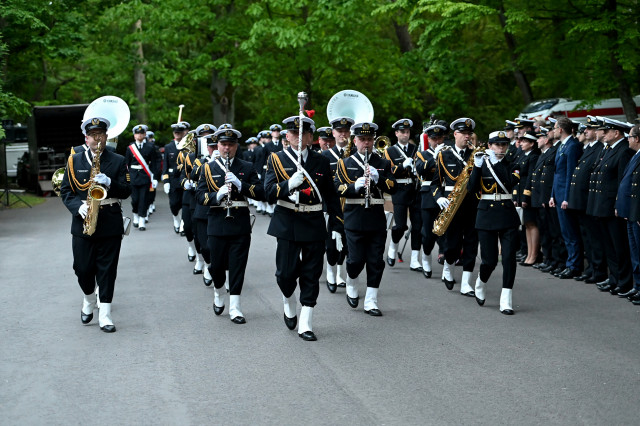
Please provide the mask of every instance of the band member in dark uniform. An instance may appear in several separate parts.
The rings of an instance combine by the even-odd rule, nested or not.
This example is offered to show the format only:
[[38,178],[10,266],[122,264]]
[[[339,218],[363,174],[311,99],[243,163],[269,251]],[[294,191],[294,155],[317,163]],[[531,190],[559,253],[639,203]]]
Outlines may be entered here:
[[220,315],[224,311],[223,290],[226,278],[225,265],[228,265],[230,284],[229,314],[232,322],[236,324],[246,323],[240,304],[240,297],[244,281],[251,239],[251,225],[247,197],[260,200],[264,198],[264,189],[252,164],[236,156],[241,133],[234,129],[221,129],[213,134],[217,140],[220,156],[204,166],[198,183],[197,196],[198,203],[210,207],[207,235],[211,259],[211,265],[214,288],[214,297],[213,310],[216,315]]
[[[477,199],[475,193],[467,193],[444,235],[445,259],[442,278],[448,290],[452,290],[455,282],[454,277],[454,269],[455,263],[460,257],[461,249],[463,270],[460,293],[464,295],[474,297],[473,289],[469,282],[474,268],[478,245],[478,238],[474,223],[477,207]],[[456,182],[466,166],[473,150],[471,143],[475,122],[468,118],[461,118],[452,122],[450,126],[454,133],[454,146],[448,149],[441,149],[436,159],[436,170],[430,189],[437,203],[442,210],[448,208],[450,201],[447,197],[453,190]]]
[[410,270],[421,271],[420,255],[422,221],[420,207],[420,196],[416,180],[414,160],[418,148],[413,144],[409,142],[411,129],[413,122],[409,119],[404,118],[395,122],[392,126],[398,141],[395,145],[388,147],[385,151],[385,158],[391,162],[391,169],[398,185],[395,193],[392,197],[395,223],[391,231],[391,240],[387,256],[387,263],[392,267],[395,263],[398,244],[404,234],[409,228],[407,224],[407,211],[411,222],[411,257]]
[[421,181],[420,198],[421,198],[422,232],[421,230],[423,251],[422,264],[422,269],[423,275],[427,278],[432,277],[432,251],[438,238],[433,232],[433,224],[439,213],[440,209],[430,190],[430,186],[435,174],[436,162],[436,158],[437,154],[444,145],[444,135],[447,129],[441,125],[434,124],[425,129],[425,134],[427,135],[429,147],[425,150],[416,154],[416,171]]
[[[107,119],[96,117],[83,122],[81,128],[86,137],[89,150],[69,156],[60,191],[63,202],[72,215],[71,233],[72,237],[73,267],[84,296],[80,322],[87,324],[91,322],[97,301],[95,290],[97,284],[101,302],[99,310],[99,326],[105,332],[116,332],[111,316],[111,309],[122,237],[124,230],[120,200],[127,198],[132,194],[125,160],[123,156],[105,149],[108,129],[110,124]],[[97,217],[90,216],[97,221],[94,234],[84,235],[84,223],[88,213],[87,192],[94,183],[105,187],[107,197],[100,201]],[[95,163],[98,146],[100,145],[99,168],[91,181],[91,176]]]
[[516,252],[518,248],[518,237],[517,232],[520,225],[520,220],[512,199],[512,190],[518,185],[520,178],[517,171],[511,172],[509,164],[505,162],[503,158],[510,141],[503,130],[489,134],[488,149],[484,152],[477,152],[474,159],[474,166],[468,184],[468,192],[474,194],[481,191],[481,198],[478,205],[475,223],[480,243],[481,261],[479,275],[476,281],[475,290],[475,297],[478,304],[482,306],[485,302],[485,287],[498,262],[498,255],[502,255],[503,275],[502,293],[500,299],[500,311],[507,315],[513,315],[512,298],[512,291],[515,279],[516,267]]
[[384,256],[387,226],[384,208],[384,192],[393,195],[398,188],[391,170],[390,162],[372,153],[374,141],[378,127],[375,123],[355,123],[350,130],[354,138],[353,143],[357,151],[352,155],[339,161],[334,184],[340,196],[346,198],[344,212],[346,237],[348,246],[346,295],[348,304],[355,309],[359,303],[358,287],[360,274],[366,265],[367,279],[367,286],[364,305],[364,312],[372,316],[382,316],[377,301],[378,291],[385,265]]
[[[146,134],[146,138],[145,142],[151,145],[154,149],[155,153],[154,158],[154,162],[155,166],[153,172],[155,179],[162,176],[162,155],[159,150],[158,146],[156,145],[155,136],[154,132],[148,130]],[[147,205],[148,203],[148,208],[146,220],[148,223],[149,219],[149,215],[155,212],[155,201],[157,190],[157,184],[155,189],[154,187],[149,191]]]
[[531,131],[527,131],[519,138],[520,142],[521,154],[518,158],[516,163],[512,165],[512,170],[517,170],[521,180],[513,187],[513,199],[517,206],[521,207],[523,216],[522,220],[525,230],[526,246],[528,250],[527,257],[519,264],[523,266],[533,266],[536,262],[540,248],[540,236],[538,227],[536,221],[536,211],[531,204],[531,195],[530,182],[539,154],[537,147],[537,142],[538,138],[535,133]]
[[[325,127],[318,129],[319,139],[333,140],[333,144],[329,149],[322,151],[322,155],[329,159],[331,169],[334,177],[336,172],[338,161],[343,157],[350,131],[350,127],[353,123],[352,119],[346,117],[342,117],[337,119],[332,120],[332,127]],[[326,283],[327,287],[331,293],[335,293],[338,287],[345,287],[346,283],[343,277],[342,268],[345,259],[348,253],[347,248],[347,244],[343,243],[342,249],[338,251],[335,245],[335,241],[329,233],[326,243],[326,252],[327,264]],[[341,140],[338,145],[336,139]]]
[[[270,135],[264,135],[266,136],[270,136],[271,140],[265,143],[265,162],[272,152],[273,153],[278,152],[283,150],[283,147],[286,142],[286,138],[282,141],[280,141],[280,134],[282,130],[282,126],[278,124],[272,124],[270,127]],[[276,204],[268,203],[266,207],[266,211],[269,216],[273,216],[275,205]],[[266,161],[265,164],[266,167]]]
[[[296,287],[300,285],[300,301],[302,306],[298,328],[298,335],[306,341],[318,340],[312,330],[312,314],[319,292],[319,281],[323,268],[323,262],[327,232],[323,211],[323,202],[325,203],[328,216],[328,227],[336,241],[337,248],[341,248],[343,230],[341,226],[343,222],[339,199],[333,186],[332,172],[328,160],[320,154],[307,148],[312,144],[315,125],[311,118],[304,117],[300,124],[300,117],[294,116],[284,120],[287,130],[287,139],[290,145],[287,149],[271,154],[268,160],[265,188],[268,202],[277,204],[268,229],[268,234],[277,238],[276,265],[276,276],[278,285],[283,294],[284,308],[284,320],[287,327],[292,330],[297,326],[296,301],[293,295]],[[301,123],[303,132],[301,159],[297,157]]]
[[143,232],[146,228],[146,220],[149,196],[148,194],[150,189],[155,189],[158,182],[152,171],[157,169],[155,147],[145,142],[146,137],[146,133],[148,129],[146,125],[138,125],[133,128],[133,132],[135,141],[128,146],[125,157],[131,180],[130,182],[132,191],[131,196],[133,216],[133,226],[138,227]]
[[[262,131],[257,134],[258,142],[258,148],[260,148],[259,152],[256,155],[256,169],[258,173],[259,178],[264,182],[266,174],[266,166],[267,158],[271,152],[267,149],[266,145],[270,142],[270,133],[267,129]],[[256,210],[256,213],[260,213],[264,215],[267,215],[268,206],[266,201],[260,201]]]
[[164,192],[169,195],[169,203],[171,212],[173,216],[173,226],[176,233],[180,233],[180,219],[178,215],[182,206],[182,188],[180,184],[180,174],[181,170],[177,166],[182,160],[178,158],[181,156],[177,146],[186,135],[190,127],[189,123],[183,121],[172,125],[174,140],[165,146],[163,162],[163,174]]

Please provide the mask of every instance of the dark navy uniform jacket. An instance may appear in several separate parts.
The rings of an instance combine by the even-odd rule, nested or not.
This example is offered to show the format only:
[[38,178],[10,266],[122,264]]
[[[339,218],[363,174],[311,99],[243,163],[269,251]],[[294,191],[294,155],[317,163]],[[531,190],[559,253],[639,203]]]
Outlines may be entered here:
[[[297,212],[277,204],[267,232],[271,236],[291,241],[307,242],[325,240],[327,236],[327,227],[322,209],[310,212]],[[327,157],[309,149],[304,168],[313,180],[323,198],[328,216],[328,227],[333,231],[344,233],[343,216],[338,195],[333,185],[333,175]],[[297,165],[282,151],[270,154],[267,163],[267,169],[265,181],[265,192],[268,203],[274,204],[279,200],[292,203],[289,197],[291,193],[288,183],[290,178],[297,170]],[[320,198],[306,178],[300,187],[299,205],[317,205],[321,204]],[[296,152],[289,147],[287,150],[293,158],[297,158]]]
[[569,200],[569,208],[582,211],[586,211],[588,199],[589,187],[589,180],[597,162],[600,158],[602,151],[604,148],[603,143],[597,142],[585,148],[573,173],[570,185]]
[[528,155],[524,150],[521,155],[517,158],[517,162],[511,166],[511,170],[517,171],[519,176],[519,180],[512,190],[513,200],[516,202],[521,203],[526,202],[531,208],[531,184],[532,174],[539,157],[538,153],[531,150]]
[[435,177],[436,165],[436,157],[433,149],[430,148],[416,154],[416,171],[421,180],[421,187],[420,191],[421,195],[421,209],[440,209],[431,191],[431,183]]
[[604,154],[601,160],[594,170],[590,184],[590,191],[587,209],[587,214],[598,217],[614,217],[615,213],[614,209],[619,186],[623,176],[626,167],[635,152],[630,148],[627,139],[625,138],[617,142],[614,147],[609,146],[605,147]]
[[548,205],[551,195],[552,190],[555,164],[555,157],[557,149],[557,146],[552,146],[539,156],[531,174],[530,185],[529,189],[531,190],[531,207],[542,208],[542,204]]
[[[171,191],[180,188],[180,175],[181,171],[178,167],[178,160],[180,153],[176,146],[176,141],[174,140],[164,146],[163,168],[162,177],[163,183],[171,183]],[[183,162],[181,158],[179,162]]]
[[[138,166],[142,167],[133,154],[131,150],[131,143],[127,148],[125,155],[126,162],[131,178],[131,185],[148,185],[152,182],[146,172],[141,168],[137,168]],[[155,163],[156,159],[156,153],[155,148],[152,144],[144,142],[139,150],[140,153],[147,164],[151,173],[157,168]],[[134,141],[133,145],[135,145]]]
[[396,180],[405,179],[412,179],[412,183],[396,183],[397,187],[396,193],[392,195],[392,200],[393,204],[410,205],[414,203],[419,191],[416,188],[416,177],[413,173],[411,167],[405,168],[402,165],[406,158],[414,158],[418,150],[417,146],[411,143],[407,143],[407,152],[405,153],[398,142],[394,145],[389,147],[385,150],[385,158],[390,162],[392,174]]
[[[82,152],[69,156],[66,169],[60,189],[62,201],[72,214],[71,235],[87,238],[96,238],[122,235],[124,232],[121,205],[117,203],[100,206],[97,225],[95,233],[91,236],[83,235],[83,229],[84,219],[79,215],[78,211],[83,201],[87,201],[87,191],[91,184],[89,180],[92,166],[92,162],[87,161],[86,154],[91,158],[91,153]],[[100,172],[105,174],[112,180],[106,194],[106,198],[127,199],[131,194],[131,187],[129,181],[129,176],[124,157],[109,150],[104,150],[100,158]]]
[[[197,186],[196,195],[198,204],[209,207],[209,214],[207,234],[213,236],[224,236],[245,235],[251,233],[250,214],[248,207],[234,207],[230,209],[233,219],[226,219],[227,211],[224,207],[227,196],[218,201],[217,194],[221,187],[225,185],[226,172],[214,160],[203,166]],[[235,185],[231,185],[231,201],[246,201],[248,197],[261,201],[265,199],[263,186],[252,164],[239,158],[234,158],[231,163],[230,171],[242,182],[240,192]],[[222,164],[227,166],[222,159],[218,159]]]
[[625,168],[622,179],[619,186],[615,207],[618,217],[629,218],[631,206],[631,199],[632,191],[638,192],[638,188],[633,186],[632,183],[634,172],[640,169],[640,156],[636,152]]
[[631,190],[629,212],[628,221],[640,221],[640,167],[636,166],[633,171],[631,178]]

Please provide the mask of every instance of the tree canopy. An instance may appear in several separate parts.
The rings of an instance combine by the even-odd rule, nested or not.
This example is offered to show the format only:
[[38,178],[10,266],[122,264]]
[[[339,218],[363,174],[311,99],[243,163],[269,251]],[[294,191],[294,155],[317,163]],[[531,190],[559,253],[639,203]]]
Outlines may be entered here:
[[131,106],[133,123],[146,122],[163,143],[170,139],[169,125],[177,119],[178,104],[185,104],[184,118],[194,124],[231,122],[247,137],[288,116],[298,114],[297,93],[305,90],[310,96],[309,109],[315,109],[317,126],[327,125],[326,106],[332,94],[349,88],[364,93],[374,104],[375,120],[387,134],[391,123],[406,116],[421,124],[433,113],[448,121],[464,115],[476,119],[479,135],[501,127],[531,101],[548,97],[568,97],[594,103],[603,98],[620,97],[624,103],[640,92],[640,34],[638,26],[640,3],[634,0],[519,0],[452,1],[448,0],[128,0],[5,0],[0,6],[0,117],[24,120],[33,105],[87,103],[104,94],[120,96]]

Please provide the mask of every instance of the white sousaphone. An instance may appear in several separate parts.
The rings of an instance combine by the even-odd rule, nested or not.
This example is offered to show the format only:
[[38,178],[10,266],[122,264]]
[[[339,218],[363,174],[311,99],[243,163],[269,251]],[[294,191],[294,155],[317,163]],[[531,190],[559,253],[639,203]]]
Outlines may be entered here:
[[355,123],[372,122],[374,115],[374,111],[371,101],[363,94],[354,90],[344,90],[335,94],[330,100],[327,106],[327,115],[329,122],[337,118],[346,117],[353,119]]

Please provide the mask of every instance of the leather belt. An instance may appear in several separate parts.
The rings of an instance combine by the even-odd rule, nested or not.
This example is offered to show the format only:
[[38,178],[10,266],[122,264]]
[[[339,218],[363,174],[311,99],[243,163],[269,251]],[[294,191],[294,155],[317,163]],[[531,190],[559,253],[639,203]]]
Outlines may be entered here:
[[[358,199],[348,198],[346,199],[345,200],[345,204],[360,205],[364,205],[366,200],[362,199]],[[370,200],[370,204],[373,205],[380,205],[385,203],[385,199],[371,198]]]
[[248,207],[249,205],[248,201],[232,201],[228,204],[224,201],[222,201],[220,205],[214,206],[210,206],[210,208],[220,208],[235,207],[233,208],[242,207]]
[[130,168],[135,169],[141,170],[142,168],[142,166],[140,165],[131,165]]
[[490,200],[494,201],[505,200],[512,200],[512,196],[509,194],[495,193],[491,193],[493,194],[482,194],[481,196],[481,200]]
[[421,186],[427,186],[431,185],[431,181],[422,181]]
[[297,212],[307,212],[322,211],[323,207],[322,204],[304,205],[300,205],[297,209],[294,203],[289,202],[282,200],[277,200],[276,204],[282,207],[293,210]]
[[446,191],[452,191],[454,190],[454,186],[445,186],[444,189]]
[[408,184],[413,183],[413,179],[411,178],[406,178],[404,179],[396,179],[396,182],[399,183],[404,184]]
[[114,198],[107,198],[100,201],[100,205],[110,205],[118,203],[119,205],[120,201],[121,200]]

